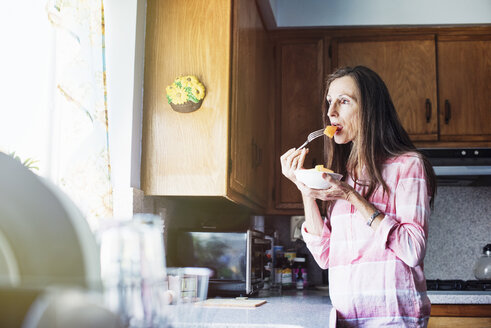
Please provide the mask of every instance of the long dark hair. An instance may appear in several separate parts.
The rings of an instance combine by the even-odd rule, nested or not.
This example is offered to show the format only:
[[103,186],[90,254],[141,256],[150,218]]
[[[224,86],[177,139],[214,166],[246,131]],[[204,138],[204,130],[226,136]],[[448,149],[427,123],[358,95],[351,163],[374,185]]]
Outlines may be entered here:
[[431,164],[415,147],[401,124],[387,88],[380,76],[369,68],[363,66],[343,67],[328,76],[323,100],[322,111],[324,126],[331,125],[328,115],[328,105],[326,99],[330,85],[334,80],[348,75],[353,78],[359,90],[360,96],[360,111],[359,115],[360,125],[356,141],[345,144],[336,144],[331,138],[325,141],[325,161],[331,169],[344,175],[350,174],[356,183],[360,183],[356,174],[356,167],[363,164],[369,179],[363,196],[368,199],[378,187],[382,186],[384,193],[390,194],[390,190],[382,176],[382,165],[387,159],[410,152],[415,153],[423,160],[428,188],[428,193],[431,197],[430,204],[433,205],[434,196],[436,192],[436,178]]

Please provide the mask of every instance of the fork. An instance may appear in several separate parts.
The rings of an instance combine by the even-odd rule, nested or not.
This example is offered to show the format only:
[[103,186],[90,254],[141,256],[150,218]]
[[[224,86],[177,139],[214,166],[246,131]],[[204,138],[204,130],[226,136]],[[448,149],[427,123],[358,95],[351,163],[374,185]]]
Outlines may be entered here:
[[315,131],[314,131],[309,134],[307,138],[307,139],[308,140],[297,149],[301,149],[303,148],[309,143],[315,139],[324,135],[324,129],[320,129]]

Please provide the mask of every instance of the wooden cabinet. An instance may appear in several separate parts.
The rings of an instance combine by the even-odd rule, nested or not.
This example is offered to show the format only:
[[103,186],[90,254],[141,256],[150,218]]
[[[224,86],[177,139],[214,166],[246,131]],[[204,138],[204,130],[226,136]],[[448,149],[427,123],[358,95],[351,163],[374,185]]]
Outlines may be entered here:
[[438,134],[436,61],[435,39],[434,35],[428,36],[413,36],[397,37],[391,36],[374,38],[366,37],[362,39],[358,38],[350,38],[334,39],[333,44],[333,70],[337,67],[362,65],[370,68],[379,74],[386,84],[388,88],[401,121],[413,140],[437,140]]
[[242,0],[235,1],[236,5],[234,16],[232,93],[231,120],[231,157],[230,188],[264,207],[267,205],[270,196],[268,182],[271,169],[269,165],[272,159],[273,135],[274,94],[275,90],[274,77],[274,49],[272,43],[265,31],[254,1]]
[[[302,213],[302,204],[301,195],[296,186],[281,174],[280,156],[290,148],[297,147],[304,143],[309,133],[323,127],[321,105],[323,93],[324,65],[325,58],[324,53],[324,41],[321,37],[316,39],[282,41],[277,44],[277,64],[278,70],[277,81],[278,91],[276,116],[275,160],[274,176],[275,180],[274,197],[274,208],[269,212],[288,209],[298,213]],[[317,139],[308,145],[309,150],[304,167],[309,168],[323,163],[323,144],[322,139]]]
[[[418,147],[491,147],[491,141],[491,89],[491,29],[488,25],[471,27],[391,27],[295,29],[280,30],[270,32],[276,43],[276,77],[277,85],[275,129],[274,186],[272,203],[268,210],[270,214],[301,214],[303,210],[300,193],[295,186],[281,174],[279,158],[285,151],[304,142],[309,132],[322,127],[321,113],[322,95],[325,79],[335,68],[343,66],[365,65],[376,71],[386,83],[401,121],[412,139]],[[309,167],[323,162],[322,141],[318,139],[309,145],[310,153],[305,166]]]
[[[167,1],[149,0],[147,4],[142,152],[142,188],[146,195],[183,196],[221,196],[254,208],[266,207],[268,193],[262,181],[266,180],[267,171],[272,145],[271,129],[272,97],[267,98],[272,92],[273,48],[260,21],[255,2],[240,0],[199,1],[195,0]],[[165,97],[165,88],[179,75],[195,75],[205,84],[206,94],[201,108],[195,112],[183,114],[172,110]]]
[[470,36],[458,37],[438,37],[438,57],[440,117],[440,139],[445,141],[466,140],[472,141],[491,140],[491,35],[485,37],[474,37]]
[[466,328],[470,327],[479,328],[484,328],[491,327],[491,304],[433,304],[431,308],[431,316],[428,324],[428,328],[442,328],[446,327],[459,328]]
[[414,141],[456,142],[491,141],[491,126],[489,122],[491,114],[491,60],[488,55],[491,50],[491,40],[488,34],[475,36],[427,34],[423,35],[412,35],[372,37],[342,37],[333,41],[333,67],[363,65],[371,68],[378,73],[386,83],[402,123]]

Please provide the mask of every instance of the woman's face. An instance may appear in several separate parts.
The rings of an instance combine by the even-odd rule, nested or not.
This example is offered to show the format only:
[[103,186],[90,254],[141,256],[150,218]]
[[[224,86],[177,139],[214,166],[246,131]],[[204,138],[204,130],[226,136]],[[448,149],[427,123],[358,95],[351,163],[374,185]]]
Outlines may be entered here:
[[337,126],[338,130],[334,136],[334,141],[338,144],[345,144],[355,140],[359,129],[359,108],[360,94],[354,79],[349,76],[343,76],[345,77],[338,78],[331,82],[326,99],[329,105],[328,114],[331,124]]

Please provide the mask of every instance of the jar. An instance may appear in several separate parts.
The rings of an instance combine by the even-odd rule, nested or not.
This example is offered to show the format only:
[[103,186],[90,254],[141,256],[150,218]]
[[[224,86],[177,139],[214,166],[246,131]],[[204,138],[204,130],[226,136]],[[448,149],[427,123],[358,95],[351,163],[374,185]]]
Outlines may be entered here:
[[491,244],[487,244],[483,249],[483,254],[478,260],[475,265],[474,269],[474,273],[475,277],[479,280],[491,280]]

